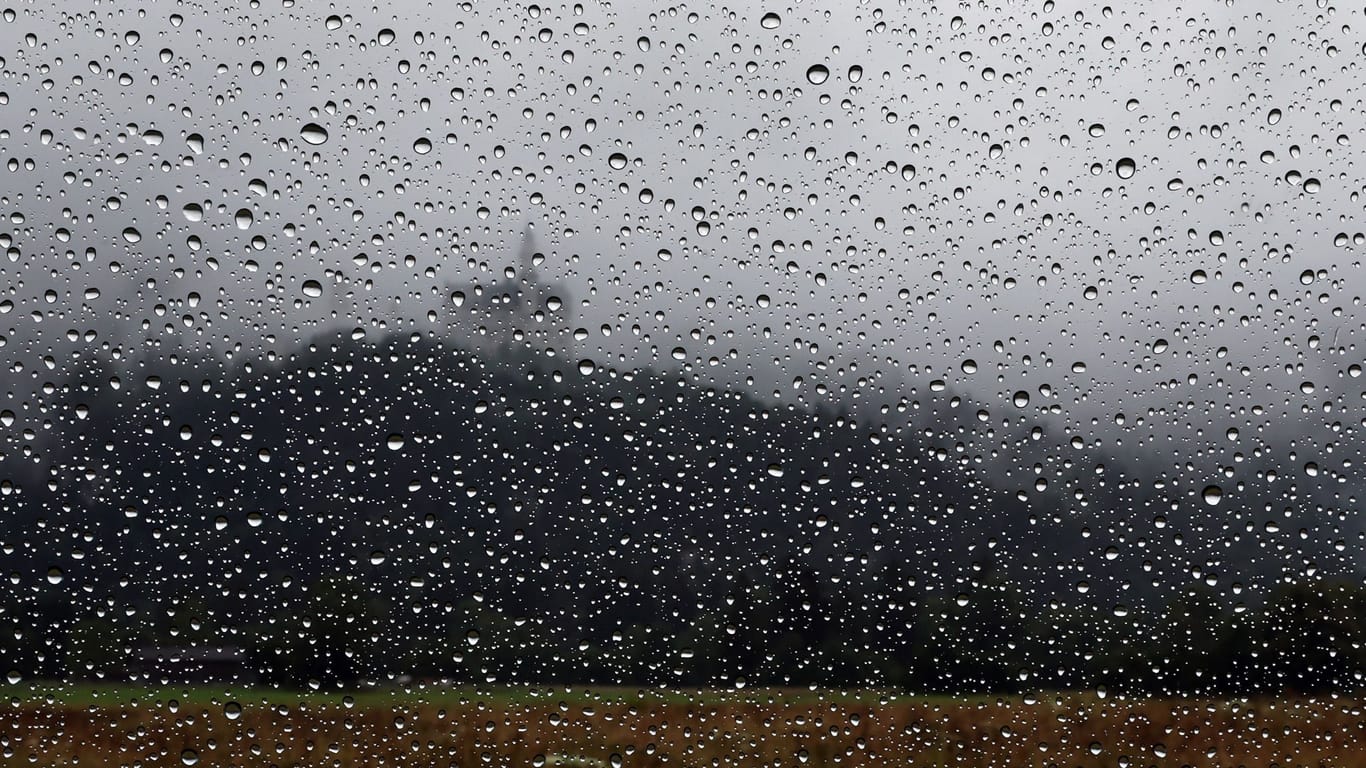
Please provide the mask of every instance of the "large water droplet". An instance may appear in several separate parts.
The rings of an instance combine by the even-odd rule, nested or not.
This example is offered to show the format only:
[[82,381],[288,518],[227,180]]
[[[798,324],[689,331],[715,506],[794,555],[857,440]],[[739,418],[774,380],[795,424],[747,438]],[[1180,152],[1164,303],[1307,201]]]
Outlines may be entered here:
[[818,85],[822,84],[828,80],[830,73],[828,68],[820,64],[810,66],[806,72],[806,78],[811,84]]
[[304,125],[301,130],[301,138],[307,143],[313,145],[319,145],[323,144],[328,140],[329,136],[328,132],[322,126],[311,122]]
[[1222,488],[1217,485],[1208,485],[1202,492],[1202,497],[1205,503],[1210,506],[1216,506],[1221,502],[1223,495]]

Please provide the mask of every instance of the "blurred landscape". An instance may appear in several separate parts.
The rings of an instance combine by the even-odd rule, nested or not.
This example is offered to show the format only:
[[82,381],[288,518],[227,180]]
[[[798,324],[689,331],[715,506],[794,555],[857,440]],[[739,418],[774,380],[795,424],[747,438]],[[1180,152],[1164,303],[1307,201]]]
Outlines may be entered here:
[[1206,765],[1259,767],[1304,765],[1344,768],[1360,764],[1364,717],[1361,703],[1337,698],[1272,700],[1131,699],[1081,694],[1054,694],[1020,697],[900,697],[893,694],[848,694],[782,689],[748,691],[484,687],[395,691],[347,696],[314,693],[290,694],[204,689],[147,692],[124,688],[58,693],[48,703],[16,702],[0,712],[6,762],[104,766],[157,765],[225,766],[251,764],[315,766],[396,764],[426,766],[497,764],[589,768],[690,765],[931,766],[1075,766],[1079,768]]
[[[273,363],[226,366],[207,360],[145,360],[128,370],[78,366],[39,406],[49,426],[37,442],[46,467],[13,455],[4,559],[19,588],[0,597],[3,659],[18,678],[181,683],[200,679],[193,655],[232,647],[247,681],[294,687],[407,677],[479,682],[884,687],[926,692],[991,692],[1095,688],[1154,694],[1348,692],[1361,689],[1366,665],[1366,590],[1330,538],[1289,530],[1230,531],[1219,499],[1171,508],[1146,459],[1098,457],[1046,486],[953,460],[954,425],[972,401],[951,392],[889,408],[877,420],[819,407],[774,406],[744,394],[696,386],[664,373],[541,361],[511,347],[475,355],[436,336],[413,333],[368,340],[343,334],[317,339]],[[995,438],[1023,458],[1039,443],[1026,423]],[[1279,569],[1286,561],[1316,563],[1300,580]],[[1249,485],[1240,494],[1249,504],[1276,491]],[[1091,503],[1063,514],[1067,495],[1080,493]]]
[[0,593],[0,762],[7,766],[726,766],[1351,767],[1366,765],[1361,700],[1366,694],[1366,416],[1360,166],[1366,9],[1326,3],[1019,4],[468,2],[14,3],[0,10]]

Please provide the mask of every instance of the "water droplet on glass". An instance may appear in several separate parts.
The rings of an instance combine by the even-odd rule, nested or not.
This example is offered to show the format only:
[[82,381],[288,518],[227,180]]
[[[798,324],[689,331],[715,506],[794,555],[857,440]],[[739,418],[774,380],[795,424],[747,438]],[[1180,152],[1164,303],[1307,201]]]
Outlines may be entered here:
[[1136,171],[1136,165],[1134,159],[1125,157],[1116,162],[1115,172],[1118,177],[1122,179],[1128,179],[1134,176]]
[[764,14],[760,21],[761,28],[770,30],[780,28],[782,21],[781,17],[776,13],[770,12]]
[[315,123],[310,122],[303,126],[300,134],[302,139],[307,143],[313,145],[321,145],[328,141],[329,135],[327,131],[321,126]]
[[828,80],[830,73],[828,68],[820,64],[810,66],[806,72],[806,78],[811,84],[818,85],[822,84]]
[[303,282],[301,289],[304,295],[311,298],[317,298],[323,296],[323,286],[319,281],[310,279]]
[[1202,492],[1202,498],[1205,503],[1210,506],[1216,506],[1221,502],[1223,494],[1222,488],[1217,485],[1208,485]]

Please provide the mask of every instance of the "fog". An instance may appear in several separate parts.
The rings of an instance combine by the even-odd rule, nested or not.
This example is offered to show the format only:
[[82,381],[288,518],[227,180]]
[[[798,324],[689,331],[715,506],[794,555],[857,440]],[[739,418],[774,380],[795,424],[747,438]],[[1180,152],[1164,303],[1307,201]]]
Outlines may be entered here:
[[1025,415],[1073,433],[1142,419],[1157,441],[1195,428],[1213,435],[1359,424],[1360,259],[1353,143],[1361,127],[1355,10],[1341,12],[1340,40],[1297,30],[1298,8],[1064,5],[910,9],[842,4],[641,7],[625,4],[332,8],[273,1],[234,11],[163,4],[144,8],[23,6],[0,26],[7,158],[4,352],[16,383],[75,354],[132,358],[178,350],[236,359],[286,353],[325,328],[451,332],[454,292],[518,282],[506,273],[526,246],[541,253],[540,277],[563,284],[566,303],[557,354],[606,366],[678,369],[697,382],[744,388],[778,402],[914,400],[940,381],[1000,414]]

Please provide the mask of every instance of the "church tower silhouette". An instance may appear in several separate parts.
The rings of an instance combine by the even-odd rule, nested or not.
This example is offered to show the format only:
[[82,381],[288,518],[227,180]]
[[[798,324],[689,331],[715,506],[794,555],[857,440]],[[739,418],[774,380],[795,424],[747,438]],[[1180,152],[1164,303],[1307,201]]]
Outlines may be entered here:
[[539,250],[533,224],[525,225],[515,261],[497,269],[491,280],[475,282],[452,291],[453,313],[452,329],[457,344],[477,353],[489,356],[503,356],[514,350],[527,350],[539,356],[568,356],[572,343],[570,299],[568,289],[562,283],[545,280],[540,272],[546,256]]

